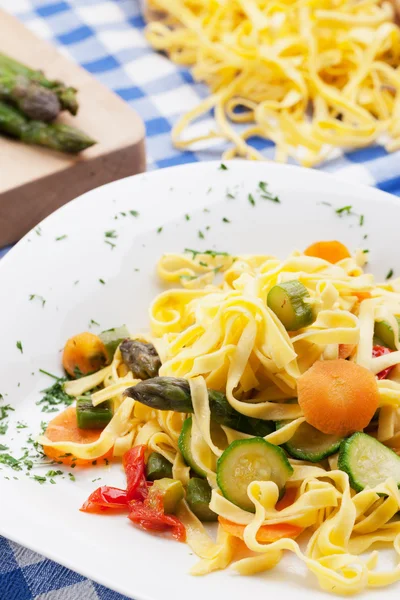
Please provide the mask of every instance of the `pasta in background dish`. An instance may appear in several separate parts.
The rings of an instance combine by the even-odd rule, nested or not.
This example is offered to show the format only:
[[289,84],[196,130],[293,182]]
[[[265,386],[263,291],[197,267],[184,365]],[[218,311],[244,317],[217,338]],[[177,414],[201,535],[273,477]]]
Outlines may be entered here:
[[[100,342],[81,334],[67,343],[63,362],[73,374],[78,366],[82,377],[67,382],[63,389],[78,401],[75,409],[68,409],[82,431],[97,429],[97,434],[86,441],[71,434],[66,419],[60,434],[60,420],[39,439],[47,455],[62,461],[76,460],[81,464],[122,456],[127,478],[127,491],[104,486],[93,493],[82,509],[88,512],[128,511],[130,520],[146,529],[171,532],[177,539],[185,539],[200,559],[191,572],[197,576],[231,565],[244,575],[270,570],[281,560],[284,550],[295,553],[315,575],[322,589],[341,594],[356,593],[368,587],[384,586],[400,579],[400,565],[387,572],[376,570],[378,552],[359,556],[378,542],[387,542],[400,555],[400,522],[396,516],[400,508],[400,410],[399,347],[400,280],[377,283],[372,275],[364,272],[366,254],[360,250],[352,256],[340,242],[321,242],[281,260],[269,255],[232,256],[224,252],[187,250],[182,254],[163,254],[156,268],[162,280],[172,286],[156,297],[150,307],[150,337],[129,336],[124,329],[102,333]],[[219,520],[216,542],[209,536],[202,522]],[[92,368],[84,357],[102,361],[101,369],[85,376]],[[295,539],[304,533],[309,533],[306,546]]]

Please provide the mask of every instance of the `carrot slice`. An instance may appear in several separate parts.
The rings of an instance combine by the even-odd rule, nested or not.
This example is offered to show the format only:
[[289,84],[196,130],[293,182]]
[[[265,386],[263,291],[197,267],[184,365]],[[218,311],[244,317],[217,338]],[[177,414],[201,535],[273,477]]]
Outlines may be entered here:
[[328,434],[342,436],[364,429],[369,423],[378,407],[379,401],[379,393],[376,378],[371,372],[355,363],[341,359],[318,361],[298,379],[298,400],[307,422],[322,432]]
[[[48,425],[45,434],[52,442],[56,442],[60,441],[67,442],[74,442],[83,444],[95,442],[101,436],[101,431],[97,430],[85,430],[77,427],[76,415],[76,411],[75,407],[69,407],[51,420]],[[93,464],[91,460],[79,459],[74,459],[73,455],[67,455],[54,448],[47,446],[43,446],[43,450],[46,456],[58,462],[61,462],[66,465],[79,465],[81,466]],[[96,460],[98,464],[112,458],[113,451],[112,449]]]
[[278,501],[275,506],[276,510],[280,511],[284,509],[293,504],[296,498],[297,493],[297,489],[293,487],[291,487],[286,489],[284,496],[279,500]]
[[[283,538],[295,538],[304,530],[300,527],[287,523],[280,523],[278,524],[264,525],[258,530],[256,538],[259,543],[271,543]],[[237,524],[219,516],[218,520],[224,530],[231,535],[244,540],[244,533],[245,525]]]
[[305,255],[320,258],[334,264],[345,258],[349,258],[351,256],[346,246],[340,242],[335,240],[336,241],[320,241],[313,244],[308,247],[304,252]]
[[106,365],[107,361],[107,354],[105,346],[99,337],[89,332],[83,332],[69,339],[66,343],[64,348],[62,361],[64,369],[74,378],[79,374],[88,374],[97,371]]
[[339,344],[339,350],[338,355],[339,353],[339,358],[345,359],[350,357],[353,353],[356,348],[356,345],[352,344]]

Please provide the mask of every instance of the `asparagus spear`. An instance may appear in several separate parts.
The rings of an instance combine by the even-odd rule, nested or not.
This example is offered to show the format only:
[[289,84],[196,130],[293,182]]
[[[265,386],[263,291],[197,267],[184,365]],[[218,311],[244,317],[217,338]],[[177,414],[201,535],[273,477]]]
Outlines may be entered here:
[[76,96],[77,91],[76,88],[65,86],[64,82],[48,80],[45,76],[43,72],[32,69],[21,63],[2,53],[0,53],[0,72],[10,72],[16,74],[22,75],[44,87],[52,91],[57,95],[62,108],[63,109],[69,111],[72,115],[76,115],[79,107]]
[[[125,391],[126,395],[151,408],[161,410],[172,410],[178,412],[193,413],[193,408],[190,390],[189,382],[183,378],[163,377],[156,377],[141,382],[135,386],[129,388]],[[245,416],[232,408],[224,394],[214,390],[208,390],[211,415],[212,419],[217,423],[248,434],[262,437],[271,433],[274,429],[270,422]]]
[[12,72],[0,74],[0,99],[6,100],[19,108],[28,118],[48,122],[53,121],[58,115],[61,109],[59,98],[53,91],[42,86],[23,75],[18,75]]
[[130,339],[125,339],[120,346],[121,355],[124,363],[137,379],[148,379],[157,376],[161,363],[159,356],[153,344]]
[[76,154],[95,144],[96,142],[78,129],[62,124],[49,124],[34,120],[27,119],[21,112],[1,101],[0,102],[0,133],[4,133],[19,139],[25,143],[41,145],[58,151]]

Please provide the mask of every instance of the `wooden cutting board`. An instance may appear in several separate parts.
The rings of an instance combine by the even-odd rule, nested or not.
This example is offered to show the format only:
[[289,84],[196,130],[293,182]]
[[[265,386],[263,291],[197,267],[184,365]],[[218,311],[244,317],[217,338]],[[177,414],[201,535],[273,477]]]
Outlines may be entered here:
[[76,157],[70,156],[35,146],[29,146],[0,136],[0,247],[16,241],[45,217],[57,208],[81,194],[101,185],[145,170],[144,124],[136,113],[121,99],[97,81],[87,72],[57,52],[55,48],[36,37],[11,15],[0,9],[0,51],[34,68],[43,70],[49,79],[60,79],[79,90],[78,98],[80,107],[77,117],[73,117],[64,111],[58,121],[80,128],[99,143]]

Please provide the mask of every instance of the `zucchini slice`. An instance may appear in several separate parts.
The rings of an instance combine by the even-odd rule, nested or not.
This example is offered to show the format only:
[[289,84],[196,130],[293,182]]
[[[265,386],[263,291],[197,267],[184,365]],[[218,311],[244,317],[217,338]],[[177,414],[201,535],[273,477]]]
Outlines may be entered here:
[[359,492],[366,488],[373,488],[378,485],[385,482],[390,477],[394,479],[400,488],[400,457],[389,448],[385,446],[374,438],[362,432],[357,432],[341,443],[338,460],[338,468],[342,470],[348,474],[351,486],[355,491]]
[[[387,321],[376,321],[374,329],[374,335],[382,341],[382,345],[386,346],[392,350],[396,350],[394,334],[393,328],[391,326]],[[400,317],[395,315],[398,325],[400,332]]]
[[95,407],[92,404],[91,398],[82,397],[77,399],[76,408],[77,427],[83,429],[104,429],[112,419],[113,415],[111,402],[107,401]]
[[[343,438],[337,436],[325,434],[304,421],[300,426],[290,440],[282,445],[291,457],[315,463],[320,461],[328,457],[338,451]],[[276,421],[276,428],[279,429],[291,421]]]
[[287,331],[296,331],[311,324],[315,319],[311,306],[303,300],[310,296],[305,286],[300,281],[294,280],[275,285],[269,292],[267,298],[267,305],[273,311],[284,326]]
[[283,450],[278,446],[273,445],[262,438],[256,437],[251,439],[239,440],[232,442],[217,461],[217,483],[224,497],[244,510],[254,513],[254,506],[247,494],[248,485],[254,481],[272,481],[278,485],[279,490],[283,490],[286,482],[292,474],[293,470]]
[[186,499],[192,512],[203,522],[217,521],[217,514],[210,509],[209,506],[211,499],[211,488],[206,480],[198,478],[191,478],[187,486],[186,493]]
[[178,446],[181,453],[187,465],[191,467],[194,472],[201,477],[206,478],[206,473],[195,461],[191,451],[191,442],[192,420],[191,416],[184,421],[180,435],[178,441]]
[[172,465],[165,457],[160,454],[156,452],[152,452],[149,456],[146,466],[146,479],[149,481],[154,481],[166,478],[172,478]]

